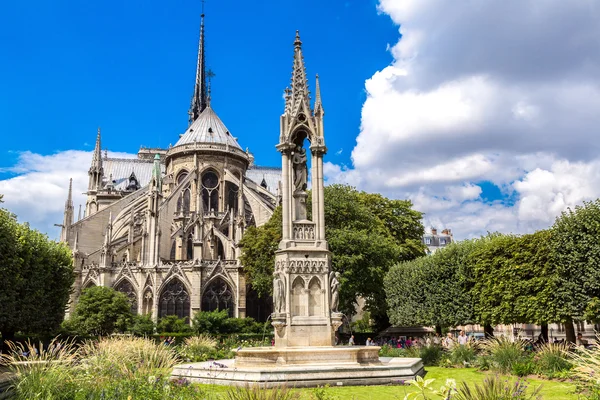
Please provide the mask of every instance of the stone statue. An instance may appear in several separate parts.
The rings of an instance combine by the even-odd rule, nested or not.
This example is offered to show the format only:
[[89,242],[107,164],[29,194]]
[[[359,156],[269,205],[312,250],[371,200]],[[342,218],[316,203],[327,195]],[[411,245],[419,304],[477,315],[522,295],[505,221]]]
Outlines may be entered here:
[[274,307],[276,313],[283,313],[285,308],[285,285],[282,279],[279,276],[275,277],[273,282],[274,288],[273,296],[274,300]]
[[338,312],[339,302],[339,281],[340,273],[331,271],[330,276],[331,299],[331,306],[331,312]]
[[296,151],[292,153],[292,160],[294,172],[294,183],[295,191],[302,191],[306,190],[307,186],[307,178],[308,172],[306,162],[307,164],[307,159],[306,150],[301,146],[297,146]]

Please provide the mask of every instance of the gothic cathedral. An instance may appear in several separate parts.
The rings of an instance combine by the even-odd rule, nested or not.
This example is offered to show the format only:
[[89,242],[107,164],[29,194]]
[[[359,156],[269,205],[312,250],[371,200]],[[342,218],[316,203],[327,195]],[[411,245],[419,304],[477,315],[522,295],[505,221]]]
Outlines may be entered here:
[[[243,149],[212,108],[205,65],[204,42],[204,16],[202,14],[195,85],[189,113],[189,126],[176,143],[167,149],[141,147],[136,159],[110,158],[101,146],[101,134],[98,130],[91,166],[84,214],[75,223],[71,187],[66,203],[61,239],[72,248],[76,277],[70,308],[76,303],[83,289],[96,285],[112,287],[128,296],[134,313],[152,315],[154,321],[169,314],[188,319],[197,311],[228,310],[231,316],[266,320],[273,310],[271,299],[259,299],[246,280],[243,267],[239,259],[241,250],[238,245],[247,227],[261,225],[268,221],[280,201],[282,169],[255,165],[252,154]],[[297,106],[292,100],[300,80],[308,102],[308,86],[305,78],[304,62],[297,36],[295,44],[292,90],[287,89],[285,116],[302,111],[303,115],[323,114],[318,84],[314,111],[294,110]],[[306,187],[306,175],[296,178]]]

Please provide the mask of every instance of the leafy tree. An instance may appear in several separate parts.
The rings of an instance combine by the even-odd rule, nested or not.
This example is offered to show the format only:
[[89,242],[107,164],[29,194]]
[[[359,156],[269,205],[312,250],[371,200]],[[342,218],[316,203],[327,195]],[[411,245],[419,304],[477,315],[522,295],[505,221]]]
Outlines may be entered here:
[[70,324],[78,333],[85,335],[105,335],[113,333],[117,331],[123,332],[132,321],[131,305],[126,295],[111,288],[100,286],[94,286],[83,291],[76,305]]
[[157,326],[157,331],[160,333],[184,333],[193,332],[191,327],[185,318],[179,318],[175,315],[169,315],[158,320]]
[[18,224],[14,215],[4,210],[0,210],[0,328],[4,340],[10,340],[16,331],[31,333],[48,334],[57,330],[64,316],[74,278],[71,255],[66,245],[49,240],[46,235],[30,228],[28,224]]
[[575,343],[575,336],[573,321],[587,319],[596,320],[600,316],[595,305],[600,297],[600,252],[600,199],[592,202],[584,202],[584,206],[578,206],[573,209],[569,209],[558,217],[552,228],[552,251],[557,277],[555,296],[555,303],[558,320],[565,324],[567,340]]
[[260,227],[249,227],[244,234],[240,244],[243,250],[240,259],[249,282],[260,298],[272,295],[273,285],[273,280],[272,276],[275,262],[275,254],[282,237],[282,211],[281,207],[277,207],[268,222]]
[[437,331],[441,333],[442,328],[470,323],[474,321],[473,300],[470,292],[472,284],[469,271],[469,257],[480,241],[462,241],[450,245],[430,255],[396,265],[389,271],[385,280],[385,287],[389,309],[390,321],[396,325],[420,325],[435,326]]
[[256,322],[253,318],[230,318],[227,310],[216,310],[214,311],[200,311],[195,314],[193,320],[193,328],[198,333],[220,334],[237,333],[263,333],[265,324]]
[[146,336],[154,334],[155,325],[151,317],[151,315],[147,314],[143,314],[141,315],[134,315],[132,319],[131,326],[130,324],[129,331],[133,334],[139,336]]

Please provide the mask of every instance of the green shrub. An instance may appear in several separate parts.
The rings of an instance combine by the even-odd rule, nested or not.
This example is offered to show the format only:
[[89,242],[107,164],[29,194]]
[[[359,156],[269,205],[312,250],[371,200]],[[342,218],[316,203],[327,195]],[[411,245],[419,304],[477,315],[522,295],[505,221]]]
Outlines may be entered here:
[[536,372],[536,367],[534,363],[530,360],[524,359],[526,360],[519,361],[512,364],[512,371],[511,369],[512,374],[521,377],[527,376],[532,374]]
[[270,332],[273,331],[269,323],[261,323],[257,322],[252,318],[230,318],[227,310],[217,310],[208,312],[204,311],[200,311],[195,314],[192,322],[194,331],[198,333],[213,334],[231,334],[235,333],[258,334],[262,334],[266,330]]
[[154,334],[155,325],[152,320],[151,315],[147,314],[142,315],[135,315],[132,319],[132,323],[129,328],[129,332],[135,335],[140,336],[148,336]]
[[569,355],[570,346],[565,343],[545,343],[537,348],[536,354],[534,358],[536,366],[537,372],[550,378],[556,377],[561,375],[566,371],[568,371],[573,367],[569,359]]
[[419,349],[419,353],[418,357],[422,359],[424,366],[437,366],[441,360],[443,352],[441,346],[426,346]]
[[169,315],[159,319],[156,328],[159,333],[165,332],[176,333],[192,333],[193,331],[189,324],[185,318],[179,318],[175,315]]
[[490,338],[483,343],[483,349],[485,353],[489,355],[492,361],[493,369],[504,374],[511,372],[514,364],[522,361],[525,356],[524,347],[525,342],[519,339],[512,341],[503,337],[496,338]]
[[388,344],[383,344],[385,345],[382,345],[379,352],[379,356],[382,357],[409,357],[405,349],[401,348],[392,347],[392,346]]
[[483,371],[487,371],[491,369],[492,369],[493,365],[492,358],[488,355],[479,355],[476,359],[473,364],[478,370]]
[[469,366],[476,358],[476,350],[475,346],[470,344],[464,345],[456,345],[451,348],[448,355],[448,358],[451,364],[455,366]]
[[485,378],[482,384],[474,384],[473,388],[464,382],[457,388],[457,393],[451,398],[454,400],[525,400],[542,399],[540,394],[541,386],[531,389],[525,380],[517,379],[516,381],[504,380],[496,376]]

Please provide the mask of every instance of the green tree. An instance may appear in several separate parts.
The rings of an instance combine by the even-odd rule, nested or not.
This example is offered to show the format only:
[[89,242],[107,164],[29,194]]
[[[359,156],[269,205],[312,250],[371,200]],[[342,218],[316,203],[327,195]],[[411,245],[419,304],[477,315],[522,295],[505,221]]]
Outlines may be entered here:
[[56,331],[62,322],[74,279],[71,254],[66,245],[49,240],[46,235],[30,228],[28,224],[18,224],[14,215],[5,210],[0,210],[0,330],[4,340],[13,338],[15,332],[20,331],[28,333],[49,334]]
[[584,206],[578,206],[573,209],[569,209],[558,217],[552,228],[552,247],[553,261],[557,276],[555,296],[555,303],[558,322],[564,323],[568,341],[575,342],[575,333],[572,321],[587,319],[596,320],[599,316],[595,310],[595,305],[600,297],[600,257],[600,199],[592,202],[584,202]]
[[272,295],[273,285],[273,277],[272,277],[275,261],[275,254],[282,237],[282,212],[281,207],[277,207],[267,223],[257,228],[253,226],[247,229],[240,243],[242,250],[240,260],[244,268],[248,281],[257,293],[259,297],[263,298]]
[[104,335],[111,334],[118,331],[123,332],[131,324],[132,316],[130,303],[126,295],[111,288],[100,286],[94,286],[83,291],[77,303],[71,320],[69,324],[80,334],[87,335]]
[[441,334],[442,328],[474,322],[473,300],[471,293],[472,280],[470,276],[469,257],[480,241],[468,240],[454,243],[430,255],[396,265],[388,272],[385,282],[390,319],[393,324],[402,326],[419,325],[435,326],[437,331]]
[[175,315],[167,315],[167,316],[160,318],[157,324],[157,331],[160,333],[185,333],[192,332],[192,329],[186,318],[179,318]]
[[147,314],[143,314],[141,315],[134,315],[130,326],[128,330],[133,334],[139,336],[146,336],[154,334],[155,325],[151,317],[151,315]]

